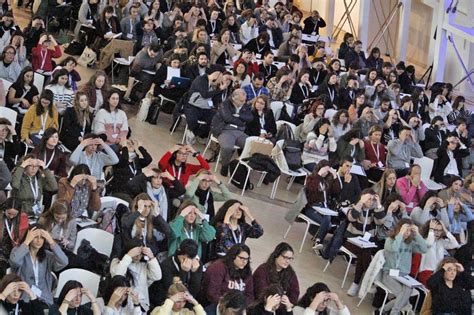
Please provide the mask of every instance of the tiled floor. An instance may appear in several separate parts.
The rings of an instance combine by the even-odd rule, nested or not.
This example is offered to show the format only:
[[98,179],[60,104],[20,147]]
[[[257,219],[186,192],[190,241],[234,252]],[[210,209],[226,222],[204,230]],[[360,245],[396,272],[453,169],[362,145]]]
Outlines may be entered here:
[[[302,186],[295,183],[288,192],[286,188],[286,181],[282,180],[276,195],[276,201],[269,200],[271,185],[260,187],[251,192],[246,192],[244,197],[240,197],[240,191],[231,186],[231,191],[235,193],[234,197],[240,200],[249,207],[256,218],[263,225],[265,233],[259,240],[249,239],[247,242],[252,251],[252,265],[253,269],[265,261],[270,253],[277,244],[283,240],[283,236],[289,226],[283,217],[294,201],[299,190]],[[372,309],[368,299],[357,309],[358,299],[348,297],[345,292],[351,283],[353,275],[353,266],[350,272],[344,289],[340,288],[347,263],[339,255],[325,273],[321,272],[327,262],[316,256],[312,250],[309,238],[304,245],[302,253],[298,253],[304,231],[304,224],[295,224],[290,232],[286,241],[292,245],[296,253],[293,265],[298,275],[300,286],[300,291],[303,295],[307,287],[316,282],[325,282],[332,290],[338,294],[342,300],[350,309],[352,314],[370,314]],[[184,128],[183,124],[173,136],[168,133],[171,122],[171,117],[165,114],[161,114],[158,121],[158,125],[154,126],[144,122],[139,122],[134,117],[130,117],[129,124],[133,132],[133,138],[139,139],[152,155],[155,164],[164,153],[176,143],[181,141]],[[15,17],[18,24],[23,28],[29,23],[29,12],[22,10],[15,10]],[[82,77],[82,84],[86,82],[94,71],[78,66],[78,70]],[[197,145],[197,150],[204,151],[204,145]],[[251,180],[255,183],[259,180],[254,175]]]

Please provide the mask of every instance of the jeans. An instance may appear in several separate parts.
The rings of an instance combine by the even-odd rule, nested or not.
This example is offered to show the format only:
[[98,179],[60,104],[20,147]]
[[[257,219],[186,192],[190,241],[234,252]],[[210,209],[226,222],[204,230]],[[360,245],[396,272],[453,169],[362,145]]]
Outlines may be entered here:
[[316,237],[322,242],[329,231],[331,227],[331,217],[326,215],[323,215],[318,212],[311,207],[312,208],[307,208],[305,211],[305,215],[319,224],[320,224],[319,230],[317,230],[317,226],[311,225],[309,231],[312,235],[316,234],[316,229],[317,231],[317,235]]

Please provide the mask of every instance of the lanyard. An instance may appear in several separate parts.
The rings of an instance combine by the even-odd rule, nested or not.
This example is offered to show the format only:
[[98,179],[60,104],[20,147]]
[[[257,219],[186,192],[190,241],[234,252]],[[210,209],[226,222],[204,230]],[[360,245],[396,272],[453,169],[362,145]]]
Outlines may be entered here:
[[237,226],[237,230],[239,231],[239,235],[238,239],[234,231],[231,226],[231,231],[233,238],[235,242],[235,244],[241,244],[242,242],[242,233],[240,229],[240,226]]
[[206,210],[207,213],[208,206],[208,202],[210,194],[210,188],[207,193],[206,198],[204,205],[204,207]]
[[227,96],[227,89],[223,91],[222,96],[222,101],[224,102],[226,100]]
[[337,177],[340,185],[341,191],[343,188],[343,184],[341,178],[342,177],[338,175]]
[[180,180],[181,174],[182,169],[180,165],[178,168],[178,173],[176,176],[176,170],[174,165],[172,166],[173,170],[173,175],[176,179]]
[[267,75],[265,76],[268,77],[272,74],[272,68],[270,64],[269,69],[269,71],[265,65],[263,65],[263,67]]
[[38,286],[39,278],[39,271],[38,260],[32,260],[34,259],[30,256],[34,273],[35,281],[35,285]]
[[301,85],[301,84],[299,85],[305,99],[307,98],[309,93],[308,89],[305,85]]
[[351,157],[355,158],[354,157],[355,154],[356,148],[354,145],[353,148],[351,150]]
[[41,114],[40,120],[41,118],[41,131],[44,133],[46,125],[47,118],[47,114],[46,113],[42,115]]
[[44,67],[47,55],[47,50],[46,53],[45,51],[43,56],[43,51],[43,50],[40,51],[40,52],[42,60],[41,62],[40,69],[43,70],[44,70],[43,67]]
[[368,221],[369,210],[367,210],[367,212],[364,218],[363,229],[362,233],[365,234],[366,230],[367,221]]
[[210,22],[211,24],[211,33],[215,33],[216,27],[216,22],[211,20]]
[[134,26],[131,18],[130,21],[130,34],[133,34],[133,30]]
[[172,256],[172,260],[175,267],[178,272],[180,272],[180,269],[178,265],[175,260],[175,258],[176,257]]
[[265,120],[264,115],[260,116],[259,115],[260,126],[261,124],[261,129],[265,129]]
[[334,102],[335,93],[334,89],[332,92],[329,86],[328,88],[329,95],[332,103],[333,102]]
[[250,86],[252,90],[255,97],[259,96],[261,94],[262,88],[259,89],[257,94],[257,92],[256,92],[253,86],[253,84],[250,84]]
[[442,138],[440,133],[438,132],[436,136],[439,142],[439,144],[440,146],[442,142]]
[[[375,148],[374,147],[372,143],[371,144],[371,145],[375,155],[376,155],[377,161],[380,161],[380,157],[379,146],[378,143]],[[375,150],[376,147],[377,150]]]
[[14,240],[12,231],[13,229],[13,224],[11,225],[8,224],[7,219],[5,220],[5,224],[7,231],[8,234],[13,243],[17,244],[16,243]]
[[192,239],[193,239],[193,231],[192,229],[189,231],[185,229],[187,228],[184,228],[184,231],[187,237],[187,238]]
[[325,189],[325,185],[324,185],[321,183],[319,184],[322,192],[323,192],[324,201],[324,205],[327,209],[327,197]]
[[117,112],[115,111],[111,113],[111,117],[113,124],[113,131],[114,135],[116,133],[117,117]]
[[39,195],[38,186],[37,179],[38,178],[34,177],[34,186],[31,177],[30,180],[30,187],[32,191],[35,203],[39,202],[38,201],[38,197]]
[[55,154],[55,149],[53,149],[53,152],[48,162],[47,161],[47,157],[46,152],[45,150],[44,156],[45,168],[48,168],[52,162],[54,158]]
[[137,168],[136,170],[133,160],[131,164],[129,164],[129,167],[130,171],[134,174],[132,175],[136,175],[137,171]]
[[82,126],[81,137],[83,137],[84,136],[87,123],[86,115],[87,115],[86,111],[84,111],[83,128]]
[[320,71],[317,71],[317,74],[315,80],[315,84],[317,84],[319,80],[320,75]]
[[261,53],[262,51],[265,47],[265,46],[261,48],[260,48],[257,40],[256,43],[258,53]]
[[15,308],[15,313],[13,314],[18,315],[19,313],[19,305],[17,301]]

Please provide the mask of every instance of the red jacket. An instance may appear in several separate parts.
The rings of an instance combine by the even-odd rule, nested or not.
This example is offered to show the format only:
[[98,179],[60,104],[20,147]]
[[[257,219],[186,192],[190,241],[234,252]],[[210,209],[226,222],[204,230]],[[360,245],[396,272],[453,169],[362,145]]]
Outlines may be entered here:
[[253,278],[251,274],[245,279],[242,279],[242,283],[239,279],[231,279],[227,267],[222,259],[219,259],[212,263],[204,274],[201,289],[204,298],[212,304],[218,304],[220,298],[229,291],[235,289],[244,292],[248,306],[254,299],[254,289]]
[[[258,298],[264,291],[267,288],[271,285],[270,280],[269,268],[267,267],[266,263],[263,263],[255,270],[253,275],[254,285],[254,290],[255,298]],[[298,301],[299,296],[300,292],[299,287],[299,283],[295,272],[289,281],[289,283],[281,283],[282,286],[291,303],[295,305]]]
[[369,140],[365,140],[364,143],[365,152],[366,160],[370,160],[372,164],[373,163],[377,164],[378,160],[382,162],[385,167],[386,165],[386,151],[385,146],[381,143],[378,144],[378,150],[379,158],[377,158],[377,146],[372,146],[372,145]]
[[[26,213],[22,212],[20,215],[19,222],[19,235],[16,235],[15,232],[16,231],[15,227],[12,227],[12,244],[14,247],[20,244],[20,243],[28,229],[29,225],[28,217]],[[5,224],[4,221],[6,219],[5,216],[2,221],[1,219],[0,230],[0,237],[2,237],[4,233]],[[5,244],[4,240],[0,238],[0,242],[1,244]]]
[[190,176],[197,173],[199,170],[203,169],[209,170],[210,168],[209,164],[206,161],[200,154],[196,157],[200,164],[200,165],[185,163],[185,167],[184,171],[180,172],[179,168],[170,164],[169,160],[172,154],[170,151],[167,151],[159,161],[160,170],[167,171],[173,176],[179,180],[183,186],[186,186]]
[[[40,69],[46,72],[50,72],[53,70],[52,59],[54,58],[58,58],[62,56],[62,53],[59,46],[58,45],[54,46],[54,49],[49,49],[46,51],[46,55],[42,54],[42,46],[43,45],[39,44],[37,46],[32,49],[32,66],[35,71]],[[41,66],[43,62],[43,57],[45,58],[44,65],[42,68]]]

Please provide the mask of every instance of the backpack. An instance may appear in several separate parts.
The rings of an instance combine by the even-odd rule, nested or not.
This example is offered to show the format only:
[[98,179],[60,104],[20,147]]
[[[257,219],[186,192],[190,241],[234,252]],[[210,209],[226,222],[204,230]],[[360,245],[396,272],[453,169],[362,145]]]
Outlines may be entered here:
[[72,41],[72,42],[68,44],[64,51],[67,54],[75,56],[80,56],[83,52],[85,48],[85,46],[84,44],[77,41]]
[[283,124],[280,128],[277,133],[277,140],[284,140],[282,148],[287,164],[289,169],[295,171],[302,167],[302,160],[301,156],[302,154],[301,145],[299,141],[295,139],[295,137],[291,128],[288,124]]
[[[236,167],[237,167],[237,169],[233,177],[232,178],[231,183],[235,186],[240,189],[244,189],[244,184],[247,174],[247,168],[243,165],[239,164],[238,160],[234,159],[229,164],[229,170],[231,174],[233,174]],[[250,177],[244,190],[253,190],[254,186],[250,181]]]
[[77,254],[74,260],[70,264],[71,266],[87,270],[97,274],[101,276],[106,276],[109,270],[110,260],[108,256],[100,253],[92,246],[88,240],[83,239],[78,249]]

